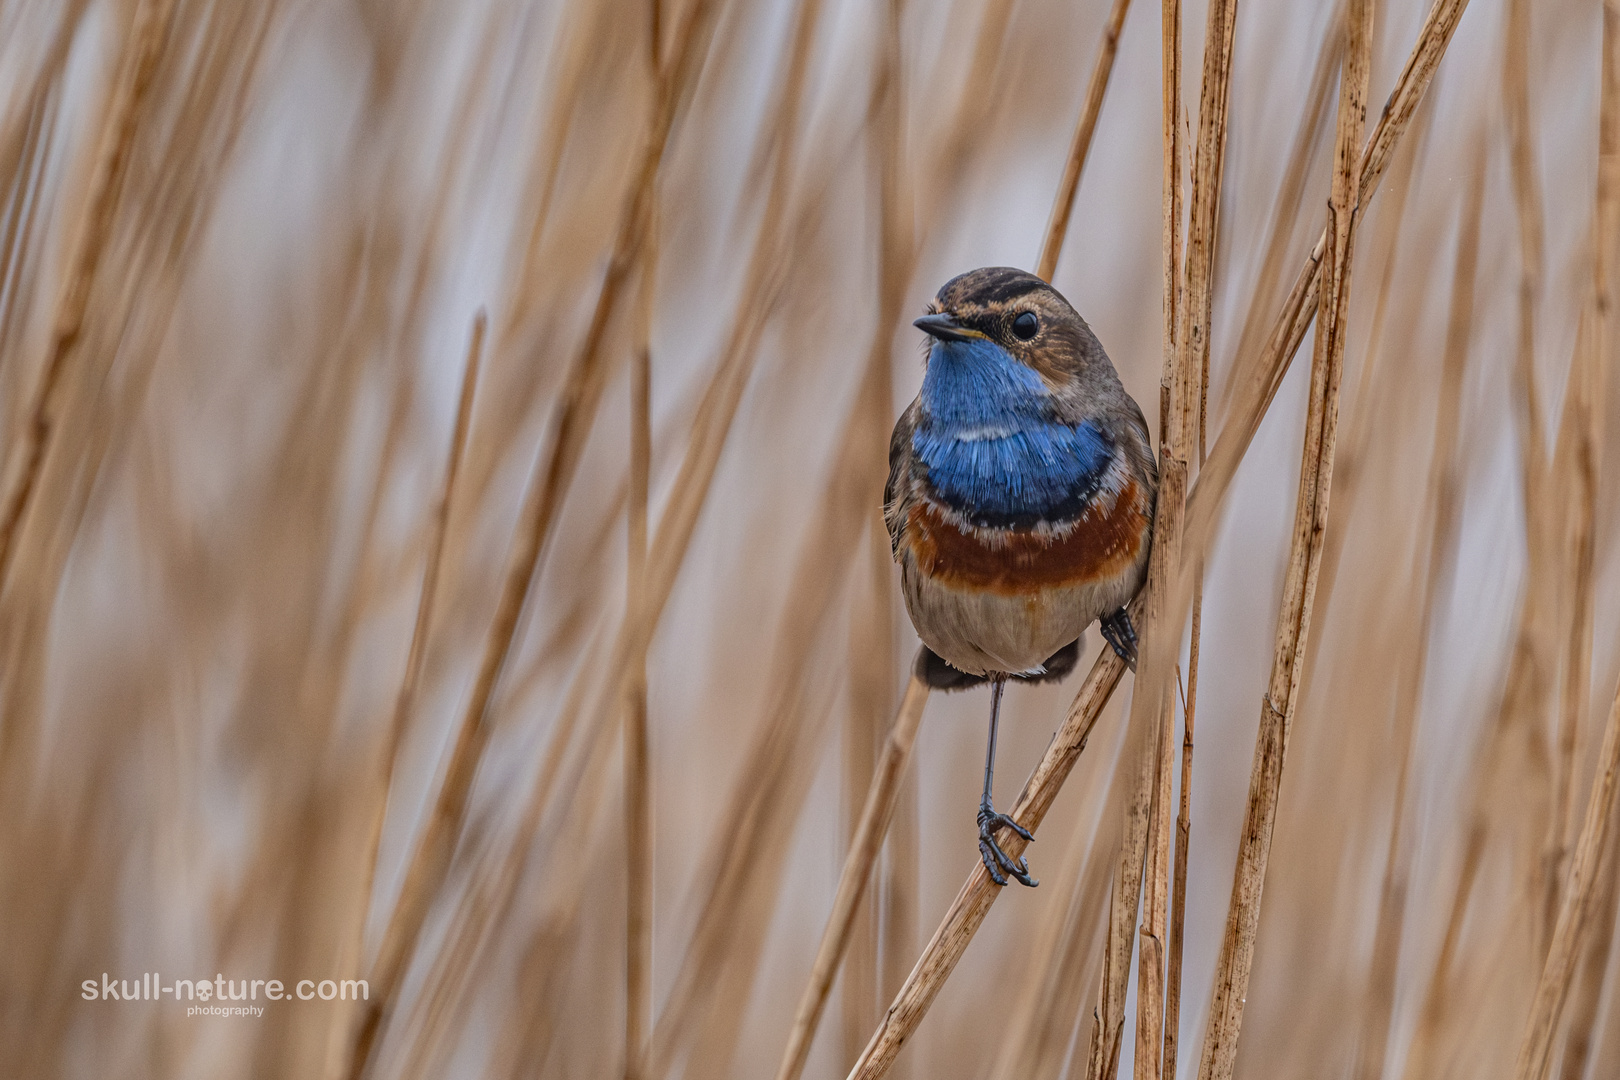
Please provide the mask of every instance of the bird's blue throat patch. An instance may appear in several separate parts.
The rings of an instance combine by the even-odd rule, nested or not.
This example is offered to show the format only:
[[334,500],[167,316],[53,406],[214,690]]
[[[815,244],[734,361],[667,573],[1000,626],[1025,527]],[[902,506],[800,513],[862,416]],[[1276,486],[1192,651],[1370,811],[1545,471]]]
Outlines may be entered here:
[[912,436],[912,449],[938,499],[982,528],[1027,528],[1043,520],[1053,523],[1069,520],[1084,511],[1100,488],[1114,451],[1111,441],[1089,421],[1074,425],[1053,420],[1052,397],[1038,374],[990,340],[934,342],[921,392],[922,414]]

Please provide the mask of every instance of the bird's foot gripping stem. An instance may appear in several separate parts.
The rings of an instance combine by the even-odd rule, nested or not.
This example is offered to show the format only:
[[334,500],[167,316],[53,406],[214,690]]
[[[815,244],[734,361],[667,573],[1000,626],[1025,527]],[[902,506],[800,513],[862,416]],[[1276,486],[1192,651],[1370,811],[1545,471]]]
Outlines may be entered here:
[[981,801],[977,817],[979,829],[979,848],[983,862],[988,872],[997,885],[1005,886],[1009,875],[1025,886],[1034,887],[1040,883],[1030,876],[1026,858],[1020,856],[1015,862],[995,841],[995,831],[1002,827],[1009,828],[1027,841],[1033,841],[1033,835],[1009,816],[996,812],[989,801]]
[[1121,607],[1099,620],[1099,626],[1102,636],[1126,665],[1134,672],[1137,666],[1138,646],[1137,635],[1125,608]]

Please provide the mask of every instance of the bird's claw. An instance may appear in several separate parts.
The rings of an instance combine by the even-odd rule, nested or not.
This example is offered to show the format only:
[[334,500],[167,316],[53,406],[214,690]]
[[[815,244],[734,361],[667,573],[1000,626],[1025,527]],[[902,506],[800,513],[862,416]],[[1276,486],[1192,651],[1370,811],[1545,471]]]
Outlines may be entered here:
[[1137,636],[1127,611],[1122,607],[1099,620],[1099,628],[1103,637],[1125,664],[1134,672],[1137,666],[1138,644]]
[[1003,851],[994,838],[995,830],[1006,826],[1027,841],[1033,841],[1033,835],[1007,815],[996,812],[990,805],[981,805],[978,816],[979,834],[979,848],[982,860],[993,881],[1000,886],[1006,886],[1008,874],[1027,887],[1036,887],[1040,882],[1030,876],[1027,860],[1021,856],[1016,860]]

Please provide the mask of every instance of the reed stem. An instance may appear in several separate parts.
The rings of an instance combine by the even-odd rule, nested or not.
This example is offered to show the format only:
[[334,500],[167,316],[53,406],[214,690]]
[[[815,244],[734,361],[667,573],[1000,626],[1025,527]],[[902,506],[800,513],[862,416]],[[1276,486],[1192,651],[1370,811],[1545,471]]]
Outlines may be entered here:
[[1329,206],[1330,256],[1325,260],[1298,500],[1269,688],[1265,696],[1225,933],[1217,966],[1215,992],[1200,1062],[1200,1080],[1231,1080],[1257,934],[1261,900],[1290,727],[1298,697],[1327,520],[1338,415],[1338,396],[1347,328],[1353,245],[1361,198],[1356,156],[1362,135],[1371,54],[1373,7],[1371,0],[1350,0],[1346,16],[1346,48],[1341,80],[1332,194]]

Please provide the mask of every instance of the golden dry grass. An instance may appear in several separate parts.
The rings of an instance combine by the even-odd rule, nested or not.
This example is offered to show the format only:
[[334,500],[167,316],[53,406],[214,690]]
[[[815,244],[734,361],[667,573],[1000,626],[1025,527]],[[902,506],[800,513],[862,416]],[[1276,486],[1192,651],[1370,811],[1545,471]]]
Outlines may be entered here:
[[[0,927],[0,1075],[23,1077],[736,1077],[775,1074],[800,1020],[785,1076],[1056,1077],[1607,1077],[1620,1075],[1620,808],[1620,483],[1613,275],[1620,234],[1620,7],[1598,0],[1401,2],[820,2],[0,0]],[[910,318],[952,273],[994,263],[1043,267],[1092,324],[1164,440],[1167,479],[1139,679],[1090,639],[1089,675],[1008,695],[1000,797],[1038,831],[1035,890],[996,890],[974,861],[973,820],[986,695],[911,695],[891,739],[913,649],[878,513],[889,425],[922,376]],[[81,982],[367,979],[369,999],[264,1001],[258,1017],[187,1016],[187,1002],[84,1000]]]

